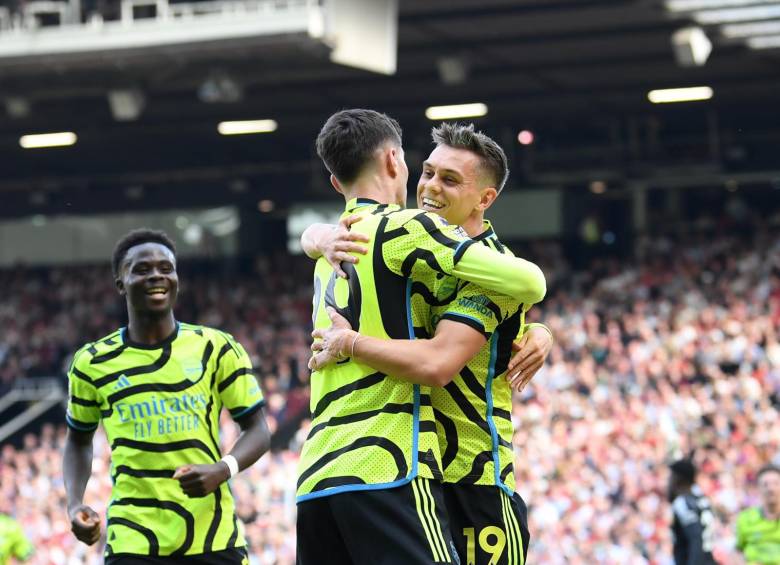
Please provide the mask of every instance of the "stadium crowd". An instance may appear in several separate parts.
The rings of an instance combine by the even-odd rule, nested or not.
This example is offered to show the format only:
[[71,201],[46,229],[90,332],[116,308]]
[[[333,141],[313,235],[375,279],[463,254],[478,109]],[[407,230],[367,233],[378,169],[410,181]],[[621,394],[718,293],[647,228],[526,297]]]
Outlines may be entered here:
[[[734,550],[734,521],[738,510],[757,501],[751,480],[762,463],[780,458],[780,234],[757,230],[748,237],[690,235],[683,242],[663,237],[640,240],[632,261],[596,258],[586,270],[572,270],[557,243],[541,243],[517,252],[538,260],[548,277],[548,298],[530,314],[550,326],[557,340],[547,364],[514,403],[516,469],[519,491],[529,505],[532,540],[529,558],[532,563],[580,565],[585,563],[670,565],[671,561],[670,510],[666,498],[667,462],[694,449],[701,487],[712,500],[718,517],[716,555],[722,563],[738,563]],[[276,431],[275,449],[233,481],[233,490],[250,545],[253,564],[294,564],[294,482],[298,450],[307,433],[307,368],[311,308],[310,265],[303,259],[284,256],[257,260],[251,274],[211,273],[184,265],[178,319],[225,328],[247,347],[263,382],[271,431]],[[19,269],[0,272],[0,386],[7,388],[16,377],[62,374],[73,350],[84,341],[106,334],[122,322],[123,309],[106,268]],[[3,445],[0,460],[0,511],[16,515],[36,545],[35,564],[90,564],[100,562],[98,549],[81,546],[69,532],[61,474],[62,427],[47,425],[39,435],[26,435],[21,449]],[[96,443],[94,470],[85,501],[104,514],[110,485],[107,447],[103,438]],[[225,419],[223,442],[231,444],[238,430]]]

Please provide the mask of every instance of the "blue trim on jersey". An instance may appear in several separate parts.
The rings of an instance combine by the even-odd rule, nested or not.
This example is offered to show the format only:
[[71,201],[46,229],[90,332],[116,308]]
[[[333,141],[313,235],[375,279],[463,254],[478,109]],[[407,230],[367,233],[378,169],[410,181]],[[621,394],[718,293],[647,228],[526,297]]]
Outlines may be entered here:
[[468,244],[469,245],[475,242],[471,239],[467,239],[462,241],[461,241],[456,248],[453,254],[453,257],[457,258],[454,263],[457,263],[460,258],[459,254],[463,246]]
[[347,492],[378,490],[388,489],[403,486],[411,482],[414,477],[407,476],[407,477],[388,483],[361,484],[355,485],[347,485],[310,493],[296,497],[296,503],[301,503],[310,500]]
[[487,333],[483,324],[482,321],[477,318],[463,313],[455,312],[446,312],[445,315],[447,317],[459,317],[472,320],[479,325],[483,329],[483,333]]
[[[420,385],[413,385],[414,397],[413,415],[412,462],[411,470],[409,474],[406,478],[409,482],[416,477],[418,472],[418,456],[419,434],[420,404]],[[407,278],[406,293],[406,309],[409,338],[411,340],[415,339],[411,307],[412,280]]]
[[78,431],[93,431],[97,429],[99,423],[95,423],[94,426],[84,426],[77,423],[66,411],[66,423],[72,428]]
[[266,403],[265,399],[261,399],[251,406],[247,408],[238,414],[231,416],[235,420],[240,418],[244,415],[258,408],[258,406],[262,407]]
[[495,377],[495,371],[497,359],[498,331],[496,331],[491,338],[490,347],[490,356],[488,372],[486,384],[486,392],[487,408],[486,419],[491,433],[492,455],[494,467],[494,479],[496,486],[500,487],[511,496],[509,490],[502,482],[500,476],[500,467],[498,435],[496,427],[493,418],[493,405],[492,384]]

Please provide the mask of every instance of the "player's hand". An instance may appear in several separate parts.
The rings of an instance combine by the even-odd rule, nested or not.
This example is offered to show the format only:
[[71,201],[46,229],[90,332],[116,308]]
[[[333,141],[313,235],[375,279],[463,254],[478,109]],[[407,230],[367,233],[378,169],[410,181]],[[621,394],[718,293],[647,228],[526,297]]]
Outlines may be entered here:
[[331,327],[322,329],[315,329],[311,334],[314,339],[311,348],[314,353],[307,364],[310,370],[318,370],[330,363],[344,359],[348,355],[352,342],[357,334],[352,330],[348,320],[339,314],[331,306],[326,309],[332,323]]
[[525,333],[521,339],[513,343],[512,348],[515,353],[509,363],[506,378],[512,388],[520,393],[543,365],[552,348],[553,342],[552,335],[543,327],[533,327]]
[[342,219],[336,227],[324,238],[317,244],[322,255],[334,269],[337,275],[342,278],[348,277],[341,267],[341,262],[358,263],[359,258],[351,253],[367,254],[367,246],[361,245],[357,242],[369,242],[370,238],[364,234],[350,231],[351,225],[363,219],[361,215],[351,215]]
[[99,515],[90,507],[82,504],[69,511],[69,516],[71,523],[71,530],[78,540],[88,545],[93,545],[99,540],[101,533],[101,524]]
[[203,497],[213,492],[224,482],[230,478],[230,470],[226,463],[221,462],[211,464],[185,465],[177,468],[173,474],[173,478],[178,480],[183,491],[188,497]]

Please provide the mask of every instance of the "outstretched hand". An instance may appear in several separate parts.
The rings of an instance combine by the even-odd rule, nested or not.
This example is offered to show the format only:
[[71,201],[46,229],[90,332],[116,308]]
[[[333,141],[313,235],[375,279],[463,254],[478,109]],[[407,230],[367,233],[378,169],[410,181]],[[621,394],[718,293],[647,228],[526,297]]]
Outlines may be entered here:
[[101,524],[99,515],[89,506],[83,504],[74,508],[69,512],[69,516],[71,523],[71,530],[78,540],[88,545],[93,545],[99,540],[101,533]]
[[544,327],[533,327],[525,333],[521,339],[513,343],[512,348],[515,353],[510,360],[506,376],[511,388],[519,392],[523,390],[543,365],[552,348],[553,342],[551,334]]
[[366,254],[368,250],[366,246],[361,245],[357,242],[367,243],[371,240],[367,235],[349,230],[352,225],[362,220],[362,216],[354,214],[341,219],[339,223],[318,245],[322,255],[328,262],[340,278],[347,278],[347,273],[341,268],[341,262],[354,263],[359,263],[359,258],[351,253]]
[[354,340],[359,334],[353,331],[348,320],[339,314],[331,306],[326,309],[332,324],[329,328],[315,329],[311,334],[314,340],[311,346],[313,353],[308,363],[309,369],[315,371],[331,363],[344,359],[351,353],[350,349]]

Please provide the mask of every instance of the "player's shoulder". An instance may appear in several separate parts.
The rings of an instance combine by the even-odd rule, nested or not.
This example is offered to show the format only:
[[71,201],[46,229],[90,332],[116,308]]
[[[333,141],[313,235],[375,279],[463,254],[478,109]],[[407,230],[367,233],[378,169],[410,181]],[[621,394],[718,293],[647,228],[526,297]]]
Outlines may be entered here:
[[202,340],[211,342],[214,348],[218,352],[222,352],[223,349],[226,350],[232,349],[236,351],[240,350],[240,345],[233,335],[226,331],[220,329],[202,325],[184,323],[180,323],[180,331],[185,335],[189,334]]
[[432,232],[444,229],[455,232],[460,232],[464,238],[467,236],[460,226],[454,226],[448,223],[446,219],[434,213],[415,208],[396,210],[395,212],[388,216],[393,224],[404,226],[408,230]]
[[228,333],[222,330],[208,326],[189,323],[179,322],[179,330],[183,336],[196,336],[199,338],[215,342],[219,342],[234,341],[234,338]]
[[750,507],[741,511],[737,516],[737,526],[748,526],[760,521],[761,521],[762,517],[759,507]]
[[123,341],[121,333],[122,329],[118,329],[94,341],[88,342],[75,351],[70,367],[83,368],[90,364],[92,360],[115,351],[123,346]]

